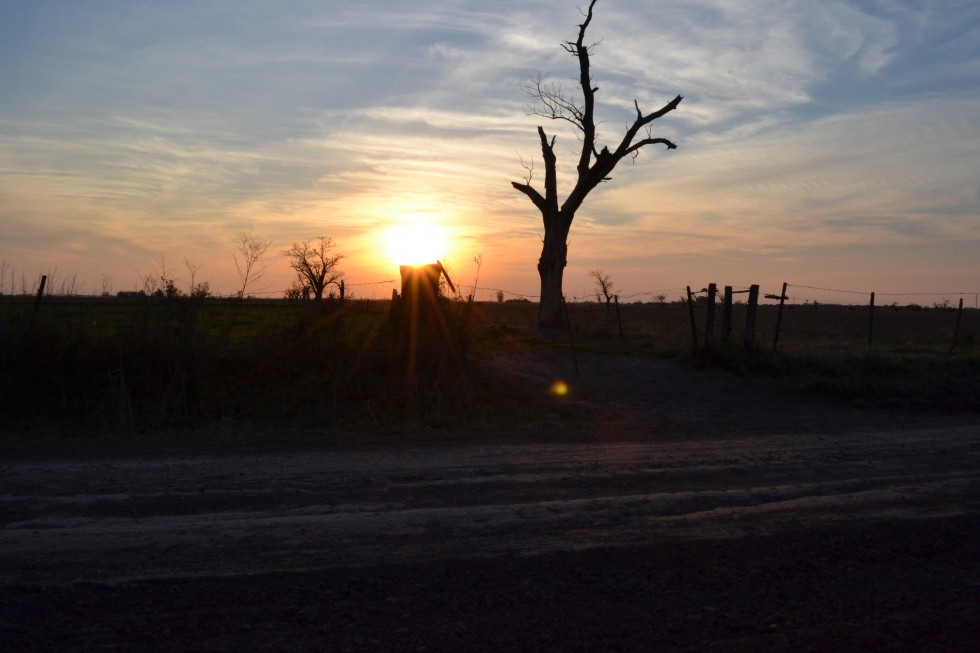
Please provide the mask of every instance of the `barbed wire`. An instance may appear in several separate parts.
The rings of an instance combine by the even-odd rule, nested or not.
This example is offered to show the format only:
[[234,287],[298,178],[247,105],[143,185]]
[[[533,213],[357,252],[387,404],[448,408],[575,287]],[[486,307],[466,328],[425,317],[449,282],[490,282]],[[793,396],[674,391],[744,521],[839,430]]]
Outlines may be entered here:
[[[924,292],[904,292],[900,293],[892,292],[875,292],[875,296],[942,296],[979,294],[980,291],[956,291],[936,292],[932,291]],[[819,287],[797,284],[787,284],[787,288],[793,287],[832,292],[863,295],[870,295],[873,291],[862,291],[838,289]]]
[[[876,297],[940,297],[980,295],[980,290],[961,291],[883,292],[875,292]],[[540,300],[540,295],[519,292],[507,289],[493,287],[460,285],[460,295],[464,295],[469,287],[469,294],[474,294],[478,291],[497,293],[513,298],[528,300]],[[673,293],[681,293],[682,297],[686,295],[687,286],[662,289],[639,291],[628,294],[614,293],[619,300],[630,300],[640,297],[666,297]],[[791,288],[852,295],[868,296],[874,291],[866,291],[787,283],[787,290]],[[395,284],[401,280],[397,278],[365,282],[344,283],[346,288]],[[583,295],[565,296],[568,302],[580,302],[584,300],[595,300],[598,291]],[[286,292],[281,289],[249,292],[246,296],[259,296],[282,295]],[[29,293],[12,293],[5,296],[10,298],[22,296],[33,297],[35,292]],[[211,295],[216,298],[234,298],[238,295],[233,293],[228,295]],[[793,298],[798,299],[817,301],[807,297]],[[692,290],[696,295],[706,289]],[[98,296],[100,295],[66,295],[64,296]],[[61,296],[51,294],[45,296]]]

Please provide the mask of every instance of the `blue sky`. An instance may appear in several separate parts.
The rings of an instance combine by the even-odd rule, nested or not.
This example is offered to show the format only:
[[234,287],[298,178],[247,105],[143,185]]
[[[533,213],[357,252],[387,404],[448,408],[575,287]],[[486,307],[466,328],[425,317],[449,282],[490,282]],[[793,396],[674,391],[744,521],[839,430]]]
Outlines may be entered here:
[[[237,282],[231,237],[247,230],[274,240],[274,250],[324,233],[347,255],[343,266],[360,296],[388,297],[391,285],[369,283],[397,276],[396,264],[381,250],[385,228],[422,221],[445,228],[452,243],[443,254],[461,285],[471,284],[474,255],[484,255],[479,285],[535,295],[541,226],[534,207],[509,184],[525,175],[520,159],[539,158],[535,126],[557,135],[560,172],[573,171],[575,133],[526,114],[521,84],[539,72],[573,88],[577,64],[558,45],[576,36],[579,4],[557,0],[483,3],[438,0],[420,3],[305,1],[0,1],[0,258],[6,265],[6,285],[44,273],[73,274],[92,293],[109,277],[114,290],[129,290],[163,258],[186,279],[185,256],[219,292],[232,292]],[[692,286],[759,283],[776,293],[780,283],[883,293],[980,291],[980,5],[974,2],[685,0],[644,3],[599,0],[590,32],[603,142],[617,141],[637,102],[650,111],[679,93],[686,98],[678,110],[654,124],[654,132],[679,144],[676,151],[649,148],[590,196],[572,228],[565,288],[570,297],[590,294],[589,269],[604,268],[624,296]],[[265,288],[275,293],[290,284],[285,260],[270,252]],[[798,296],[851,302],[852,297],[799,288]]]

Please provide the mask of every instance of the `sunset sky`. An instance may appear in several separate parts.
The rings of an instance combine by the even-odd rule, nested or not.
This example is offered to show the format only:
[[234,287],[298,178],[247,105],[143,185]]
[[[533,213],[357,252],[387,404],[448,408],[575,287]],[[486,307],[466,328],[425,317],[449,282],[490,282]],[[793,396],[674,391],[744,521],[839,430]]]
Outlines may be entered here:
[[[185,256],[217,293],[231,294],[239,284],[232,260],[234,234],[247,230],[274,241],[261,291],[280,297],[292,278],[279,249],[323,234],[335,240],[351,290],[360,297],[388,297],[398,270],[392,243],[409,242],[412,224],[432,242],[444,239],[441,255],[464,290],[473,285],[476,255],[483,259],[477,299],[489,299],[495,289],[535,296],[542,221],[531,203],[509,185],[525,176],[520,159],[536,161],[536,182],[543,176],[535,127],[556,135],[560,173],[573,172],[577,139],[565,126],[528,115],[521,84],[539,72],[573,88],[578,64],[559,45],[576,36],[583,0],[291,1],[213,0],[0,0],[0,251],[6,292],[45,273],[76,274],[84,292],[131,290],[162,258],[186,281]],[[974,0],[668,0],[653,2],[599,0],[589,35],[601,126],[598,141],[615,146],[633,112],[633,99],[650,112],[680,93],[685,99],[677,111],[654,123],[654,135],[673,139],[679,149],[647,148],[589,197],[572,228],[564,291],[573,297],[591,294],[590,269],[604,268],[622,296],[641,299],[711,282],[776,292],[785,280],[798,300],[865,301],[860,295],[829,293],[818,288],[879,292],[883,303],[933,302],[943,298],[888,293],[971,293],[980,293],[980,5]]]

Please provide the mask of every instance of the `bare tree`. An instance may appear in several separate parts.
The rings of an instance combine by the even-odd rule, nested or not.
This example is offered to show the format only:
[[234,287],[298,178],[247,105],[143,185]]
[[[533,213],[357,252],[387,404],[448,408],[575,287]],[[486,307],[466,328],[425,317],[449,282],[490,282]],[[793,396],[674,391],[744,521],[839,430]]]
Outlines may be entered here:
[[607,305],[612,301],[614,294],[614,285],[610,275],[606,274],[602,269],[591,270],[589,276],[595,280],[596,296],[600,301],[604,299]]
[[151,270],[145,273],[141,272],[137,269],[137,276],[142,287],[141,292],[148,296],[155,295],[159,288],[159,282],[155,273]]
[[177,285],[177,280],[172,269],[167,262],[164,256],[160,255],[158,259],[158,264],[160,280],[162,287],[159,292],[169,298],[175,298],[180,297],[184,294]]
[[337,264],[345,257],[340,254],[330,255],[334,245],[332,239],[320,235],[317,239],[294,243],[291,248],[280,253],[288,258],[290,267],[296,272],[300,286],[308,288],[312,291],[315,301],[322,301],[324,289],[329,285],[339,282],[344,276],[343,272],[337,269]]
[[259,281],[265,273],[267,266],[262,263],[262,258],[271,245],[272,241],[250,233],[241,232],[233,239],[237,249],[233,256],[234,260],[242,285],[237,294],[240,298],[245,296],[248,286]]
[[188,285],[188,295],[192,297],[206,297],[210,295],[209,282],[198,283],[196,280],[198,273],[204,264],[194,264],[188,257],[184,256],[184,263],[189,273],[190,279]]
[[172,269],[167,262],[165,257],[161,255],[157,260],[157,270],[144,273],[136,271],[142,285],[142,291],[148,296],[165,296],[169,298],[181,297],[183,293],[177,285],[177,281],[174,276]]
[[104,298],[112,295],[112,288],[113,284],[111,275],[105,274],[107,273],[102,273],[101,278],[101,294]]
[[561,326],[562,277],[567,261],[567,237],[575,214],[589,193],[600,183],[610,179],[609,175],[620,161],[627,157],[636,158],[640,149],[648,145],[660,144],[675,150],[676,145],[665,138],[654,138],[649,130],[650,123],[677,108],[683,98],[679,95],[658,110],[644,115],[635,99],[635,118],[613,150],[598,146],[595,115],[595,100],[600,87],[593,84],[590,67],[590,55],[594,46],[585,44],[585,35],[593,17],[593,9],[597,0],[591,0],[575,41],[567,41],[561,44],[567,52],[578,59],[581,98],[566,97],[560,86],[548,83],[539,76],[523,88],[535,101],[535,105],[529,108],[529,114],[569,122],[580,132],[581,150],[578,158],[576,184],[559,205],[557,178],[556,136],[549,137],[541,126],[537,128],[545,169],[544,188],[543,192],[532,186],[533,164],[521,163],[528,173],[522,182],[512,182],[513,187],[526,195],[541,213],[544,225],[543,245],[538,267],[541,284],[538,324],[542,328],[551,329]]

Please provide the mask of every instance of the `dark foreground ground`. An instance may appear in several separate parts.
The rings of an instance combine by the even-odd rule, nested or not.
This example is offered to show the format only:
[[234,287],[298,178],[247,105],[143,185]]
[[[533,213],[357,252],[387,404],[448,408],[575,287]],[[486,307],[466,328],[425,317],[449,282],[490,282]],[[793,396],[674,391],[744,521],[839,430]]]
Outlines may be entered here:
[[[980,639],[980,427],[970,417],[905,416],[846,406],[778,399],[732,378],[681,371],[664,361],[618,362],[603,375],[603,362],[585,360],[584,376],[603,383],[580,382],[574,402],[556,407],[555,422],[522,429],[351,438],[337,432],[285,439],[188,439],[7,441],[0,469],[0,651],[61,650],[321,650],[976,651]],[[522,362],[523,382],[546,384],[558,362]]]

